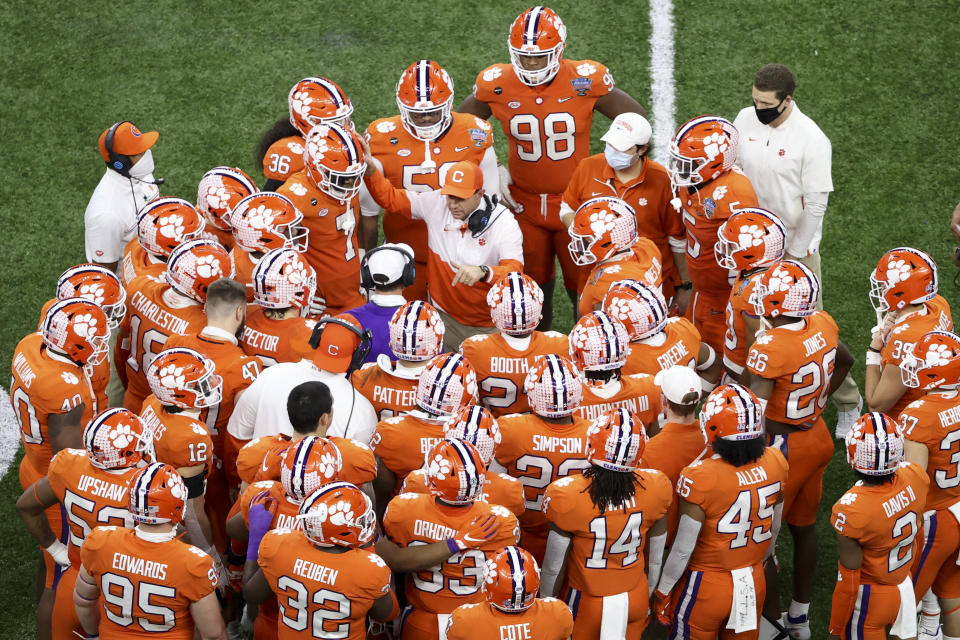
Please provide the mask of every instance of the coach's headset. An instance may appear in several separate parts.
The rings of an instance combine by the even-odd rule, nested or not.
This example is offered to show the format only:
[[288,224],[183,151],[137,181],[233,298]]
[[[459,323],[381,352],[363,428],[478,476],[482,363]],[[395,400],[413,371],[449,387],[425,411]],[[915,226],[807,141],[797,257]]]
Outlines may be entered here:
[[104,140],[104,144],[108,157],[106,161],[107,166],[121,175],[129,179],[156,185],[161,185],[165,182],[163,178],[157,178],[153,181],[140,179],[130,175],[130,172],[134,164],[130,156],[117,153],[114,147],[114,143],[116,132],[121,125],[126,124],[134,126],[132,122],[125,120],[113,124],[108,130]]
[[309,342],[311,348],[316,350],[320,344],[323,331],[326,325],[335,324],[348,329],[359,338],[360,343],[354,350],[346,373],[348,380],[352,372],[360,368],[363,364],[372,347],[372,332],[368,329],[360,329],[348,321],[333,316],[316,321]]
[[411,252],[395,244],[390,244],[377,247],[367,251],[361,261],[360,267],[361,287],[367,291],[374,290],[377,285],[383,286],[391,283],[377,283],[374,279],[369,264],[372,255],[380,251],[391,250],[396,252],[402,255],[405,262],[400,279],[400,285],[405,288],[414,284],[416,270],[414,257]]
[[471,213],[467,220],[467,225],[473,238],[475,238],[485,231],[491,221],[491,216],[498,203],[498,199],[496,195],[489,196],[485,194],[482,197],[483,207],[478,209]]

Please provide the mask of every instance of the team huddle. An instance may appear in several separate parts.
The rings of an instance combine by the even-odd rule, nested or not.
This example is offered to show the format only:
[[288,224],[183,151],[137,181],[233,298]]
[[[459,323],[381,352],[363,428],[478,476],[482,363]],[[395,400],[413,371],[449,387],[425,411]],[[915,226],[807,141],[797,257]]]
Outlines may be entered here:
[[[809,607],[818,552],[815,524],[834,438],[821,415],[855,362],[833,318],[822,309],[819,270],[792,256],[793,221],[763,207],[737,159],[742,132],[729,120],[709,114],[690,119],[674,134],[667,168],[648,158],[650,128],[642,108],[598,61],[563,58],[567,30],[555,12],[539,5],[522,12],[509,31],[510,62],[482,69],[470,96],[454,111],[452,79],[437,62],[419,59],[402,73],[396,92],[399,115],[378,119],[358,134],[349,98],[334,81],[318,76],[296,82],[288,96],[289,114],[260,140],[264,188],[237,167],[214,167],[199,182],[196,203],[160,194],[138,162],[158,137],[121,121],[100,135],[100,155],[138,201],[135,228],[120,257],[98,252],[63,272],[34,332],[22,339],[14,352],[10,393],[24,445],[17,510],[41,549],[38,638],[76,637],[430,639],[810,638]],[[865,413],[839,432],[857,483],[834,504],[830,519],[839,539],[838,576],[828,617],[831,638],[873,638],[960,637],[960,370],[960,345],[932,258],[920,249],[899,246],[883,255],[869,277],[877,321],[866,357]],[[551,330],[556,259],[578,319],[568,335]],[[794,541],[794,581],[781,584],[775,546],[784,522]],[[603,154],[588,155],[594,110],[612,119]],[[498,166],[489,117],[496,117],[509,144],[508,163]]]

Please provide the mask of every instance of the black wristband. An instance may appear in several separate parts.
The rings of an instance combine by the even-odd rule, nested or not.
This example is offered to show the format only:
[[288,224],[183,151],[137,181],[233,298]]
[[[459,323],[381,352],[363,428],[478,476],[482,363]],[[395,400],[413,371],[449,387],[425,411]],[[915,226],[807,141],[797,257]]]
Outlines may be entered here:
[[685,282],[681,282],[678,286],[677,284],[675,288],[679,290],[691,290],[692,288],[692,283],[691,281],[687,281]]

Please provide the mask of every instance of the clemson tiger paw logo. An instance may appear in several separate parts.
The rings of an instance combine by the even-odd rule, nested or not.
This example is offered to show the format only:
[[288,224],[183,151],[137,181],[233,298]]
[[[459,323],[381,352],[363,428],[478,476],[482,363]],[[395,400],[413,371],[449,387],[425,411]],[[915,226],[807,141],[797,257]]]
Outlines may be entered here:
[[588,330],[582,326],[577,326],[574,331],[570,334],[569,338],[574,347],[578,349],[585,349],[587,346],[589,341],[588,336]]
[[496,569],[496,563],[492,557],[485,562],[484,567],[484,579],[487,585],[491,585],[495,582],[497,570]]
[[205,256],[200,256],[196,262],[196,271],[199,277],[206,279],[209,279],[218,276],[222,274],[222,270],[219,263],[214,256],[210,255]]
[[182,367],[171,364],[160,369],[158,376],[160,382],[165,388],[177,389],[181,388],[185,382],[185,378]]
[[328,479],[333,477],[339,469],[339,465],[335,456],[330,453],[322,454],[319,466],[319,474]]
[[761,245],[763,242],[764,231],[757,225],[750,225],[740,229],[738,235],[738,244],[742,247],[748,248]]
[[376,130],[380,133],[388,133],[395,130],[396,126],[394,122],[388,120],[381,122],[376,125]]
[[306,141],[306,150],[310,157],[314,159],[322,159],[329,149],[329,147],[326,139],[323,135],[317,134]]
[[381,568],[385,568],[386,564],[384,560],[379,556],[375,554],[371,553],[372,554],[368,554],[368,558],[372,563]]
[[717,132],[713,132],[703,140],[703,151],[711,161],[729,148],[729,142],[725,134]]
[[490,82],[498,78],[502,75],[502,70],[498,67],[493,67],[486,70],[483,74],[483,81]]
[[629,302],[620,298],[614,298],[608,304],[605,309],[608,314],[618,320],[627,320],[631,318],[631,311]]
[[478,389],[476,376],[473,370],[470,370],[464,379],[464,395],[468,397],[474,397],[477,395]]
[[582,76],[587,76],[595,74],[598,68],[594,65],[589,63],[582,63],[576,67],[577,73]]
[[[559,479],[554,482],[555,485],[559,487],[564,487],[568,486],[574,482],[574,476],[566,476]],[[599,431],[599,427],[595,430]]]
[[302,155],[305,147],[298,142],[289,142],[287,146],[291,153],[298,155]]
[[227,209],[229,205],[230,194],[222,180],[218,178],[215,183],[208,185],[203,196],[198,201],[204,205],[204,209],[219,211]]
[[135,440],[136,436],[133,432],[131,426],[127,424],[120,424],[112,428],[107,435],[107,439],[112,446],[119,449],[126,448]]
[[430,461],[427,472],[429,476],[438,480],[445,480],[450,475],[452,468],[449,461],[440,455],[435,455],[434,459]]
[[270,227],[273,216],[273,210],[262,204],[254,208],[249,210],[246,217],[247,223],[253,229],[261,230]]
[[309,115],[309,108],[313,101],[312,95],[305,91],[297,91],[290,100],[290,108],[300,116],[305,117]]
[[61,373],[62,380],[67,384],[74,385],[79,384],[79,378],[74,374],[70,372],[65,371]]
[[160,217],[157,223],[159,234],[167,238],[179,238],[183,234],[184,228],[184,220],[182,215],[178,214],[171,214],[171,215]]
[[338,501],[330,506],[327,515],[330,522],[335,525],[342,526],[351,525],[354,521],[354,516],[351,504],[346,501]]
[[98,319],[91,314],[79,314],[73,318],[73,330],[80,338],[93,338],[97,333],[97,329]]
[[893,285],[903,281],[909,278],[911,272],[910,265],[904,260],[900,259],[891,262],[887,264],[886,273],[886,279],[889,285]]
[[943,344],[932,344],[929,348],[924,358],[927,365],[931,367],[942,366],[949,363],[950,351],[947,345]]
[[77,293],[78,296],[85,298],[93,302],[99,306],[102,306],[105,300],[106,292],[103,286],[98,283],[91,283],[89,284],[85,284],[80,287]]
[[721,412],[724,404],[722,400],[718,398],[708,398],[701,411],[701,414],[707,419]]
[[589,217],[589,226],[594,236],[599,236],[608,231],[613,229],[616,216],[609,212],[603,211],[591,213]]
[[302,197],[307,194],[307,190],[305,186],[297,182],[292,182],[290,185],[290,190],[294,195]]
[[778,268],[771,275],[766,288],[771,292],[788,291],[795,281],[792,275],[786,270]]
[[171,495],[180,500],[186,500],[188,496],[186,486],[179,475],[174,474],[173,476],[168,479]]
[[728,187],[721,185],[722,186],[717,186],[714,190],[712,195],[714,200],[717,201],[722,200],[728,191]]
[[852,504],[856,501],[858,494],[854,493],[846,493],[840,498],[839,503],[842,505],[848,506]]

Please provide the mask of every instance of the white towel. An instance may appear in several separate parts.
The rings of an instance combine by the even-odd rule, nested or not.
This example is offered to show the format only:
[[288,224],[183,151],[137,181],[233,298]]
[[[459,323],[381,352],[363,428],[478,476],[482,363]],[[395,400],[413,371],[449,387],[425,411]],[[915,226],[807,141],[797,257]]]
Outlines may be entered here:
[[599,640],[625,640],[629,613],[629,600],[627,591],[618,594],[602,597],[602,616]]
[[890,629],[890,634],[902,638],[915,638],[918,632],[917,627],[917,610],[913,584],[909,575],[898,586],[900,594],[900,606],[897,617]]
[[740,633],[757,629],[757,608],[755,586],[753,576],[753,566],[730,571],[733,582],[733,595],[730,616],[726,628],[733,629],[736,633]]
[[438,622],[438,640],[447,640],[447,631],[452,614],[437,614]]

